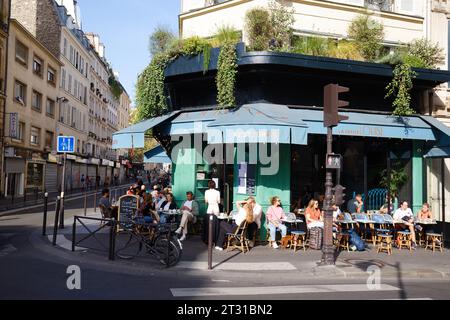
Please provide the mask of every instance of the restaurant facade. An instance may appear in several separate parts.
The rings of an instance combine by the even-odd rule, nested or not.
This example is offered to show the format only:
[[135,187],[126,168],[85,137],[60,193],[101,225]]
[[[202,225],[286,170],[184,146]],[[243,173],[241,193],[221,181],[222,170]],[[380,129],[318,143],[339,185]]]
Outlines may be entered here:
[[[334,129],[333,151],[343,156],[343,168],[334,174],[334,181],[346,187],[346,201],[358,193],[366,196],[366,210],[377,210],[383,204],[387,191],[383,182],[389,172],[404,176],[398,184],[398,199],[409,201],[414,211],[418,211],[423,203],[434,197],[433,206],[439,206],[438,221],[445,221],[446,197],[435,197],[429,186],[439,173],[439,167],[447,156],[450,129],[431,116],[436,97],[431,94],[433,88],[450,80],[450,71],[417,69],[412,94],[412,106],[417,112],[416,116],[400,117],[392,116],[392,100],[386,99],[386,87],[392,79],[392,67],[388,65],[294,54],[269,52],[246,52],[243,44],[238,44],[238,69],[235,108],[221,109],[216,105],[216,76],[218,49],[213,49],[208,72],[203,74],[203,56],[181,57],[169,64],[165,71],[166,89],[170,111],[165,115],[145,121],[116,133],[113,139],[113,148],[143,147],[146,132],[151,129],[167,155],[173,162],[173,189],[176,200],[181,203],[187,191],[193,191],[202,207],[200,212],[205,214],[204,197],[208,180],[214,179],[222,195],[225,212],[235,210],[235,202],[253,195],[266,211],[270,197],[279,196],[286,212],[305,207],[311,197],[320,199],[324,193],[326,146],[326,129],[323,124],[323,91],[326,84],[335,83],[350,88],[350,92],[341,97],[351,104],[340,112],[349,118]],[[150,151],[146,161],[157,162],[162,153]],[[448,187],[442,187],[444,196]]]

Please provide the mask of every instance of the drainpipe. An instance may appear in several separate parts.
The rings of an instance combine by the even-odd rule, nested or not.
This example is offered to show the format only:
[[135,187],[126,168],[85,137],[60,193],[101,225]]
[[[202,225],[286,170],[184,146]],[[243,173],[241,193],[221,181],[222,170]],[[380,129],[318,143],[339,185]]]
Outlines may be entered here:
[[6,189],[6,179],[5,146],[6,135],[4,130],[6,123],[6,106],[7,94],[8,72],[9,50],[9,36],[10,28],[9,28],[11,17],[12,1],[9,1],[9,9],[7,21],[8,29],[6,40],[5,65],[5,69],[4,92],[4,97],[3,106],[1,106],[3,113],[2,118],[3,116],[3,120],[2,137],[1,135],[2,142],[1,155],[0,178],[0,198],[6,197],[6,192],[2,193],[2,189],[4,192]]

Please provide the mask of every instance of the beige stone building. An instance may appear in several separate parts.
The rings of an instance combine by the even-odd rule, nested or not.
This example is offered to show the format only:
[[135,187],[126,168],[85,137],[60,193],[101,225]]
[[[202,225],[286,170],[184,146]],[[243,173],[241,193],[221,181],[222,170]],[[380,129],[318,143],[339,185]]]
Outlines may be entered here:
[[5,178],[4,169],[4,140],[6,135],[9,135],[5,131],[4,123],[8,120],[7,114],[5,112],[6,90],[6,85],[7,55],[8,37],[9,29],[10,1],[4,0],[0,2],[0,197],[4,197],[4,182]]
[[59,70],[61,66],[61,62],[21,24],[17,20],[11,19],[9,38],[10,43],[9,48],[8,77],[6,107],[7,114],[11,114],[15,119],[6,123],[6,129],[10,137],[6,139],[5,157],[6,169],[6,187],[5,194],[11,196],[21,196],[25,191],[44,190],[47,184],[54,183],[54,181],[46,181],[45,176],[47,163],[51,160],[51,153],[55,151],[57,112],[56,104],[58,97]]
[[[335,39],[344,39],[348,38],[347,30],[352,20],[358,15],[368,12],[375,19],[383,24],[385,29],[385,47],[396,47],[412,40],[424,38],[440,45],[444,50],[446,57],[445,62],[438,68],[448,70],[450,34],[450,0],[387,0],[383,1],[367,0],[279,0],[278,2],[293,10],[295,15],[294,34],[300,36],[317,36]],[[242,40],[247,43],[247,36],[245,28],[245,14],[249,9],[257,7],[268,7],[270,0],[181,0],[181,12],[179,16],[179,33],[184,38],[192,36],[209,37],[213,36],[221,26],[231,26],[242,32]],[[426,160],[428,200],[432,206],[435,217],[443,218],[443,208],[442,203],[444,198],[446,205],[446,221],[450,223],[450,159]],[[424,97],[425,107],[424,113],[432,115],[450,127],[450,94],[448,85],[444,84],[429,92],[428,97]]]

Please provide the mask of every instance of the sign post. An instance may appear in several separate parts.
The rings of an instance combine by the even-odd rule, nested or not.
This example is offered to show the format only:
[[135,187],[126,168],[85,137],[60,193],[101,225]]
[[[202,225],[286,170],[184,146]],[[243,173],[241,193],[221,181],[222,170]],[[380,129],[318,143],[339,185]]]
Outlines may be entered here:
[[59,136],[57,142],[57,152],[64,155],[63,165],[62,182],[61,193],[60,222],[60,229],[64,229],[64,208],[65,186],[66,164],[67,157],[67,153],[74,153],[75,149],[75,138],[71,137]]

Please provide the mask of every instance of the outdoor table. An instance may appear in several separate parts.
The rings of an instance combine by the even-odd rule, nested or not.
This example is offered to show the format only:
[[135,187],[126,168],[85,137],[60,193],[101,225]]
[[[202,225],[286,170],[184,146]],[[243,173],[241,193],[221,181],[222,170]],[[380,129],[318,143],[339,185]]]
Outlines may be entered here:
[[219,220],[225,221],[226,220],[231,221],[235,220],[234,216],[230,215],[226,215],[222,216],[223,215],[218,215],[217,218]]
[[352,230],[353,229],[353,225],[356,224],[357,224],[357,222],[353,220],[338,220],[337,219],[336,224],[346,225],[345,229],[347,230],[349,229],[349,225],[351,225]]
[[290,228],[292,232],[292,226],[295,225],[295,227],[298,231],[298,224],[300,224],[304,222],[302,219],[291,220],[285,219],[280,220],[285,224],[290,224]]

